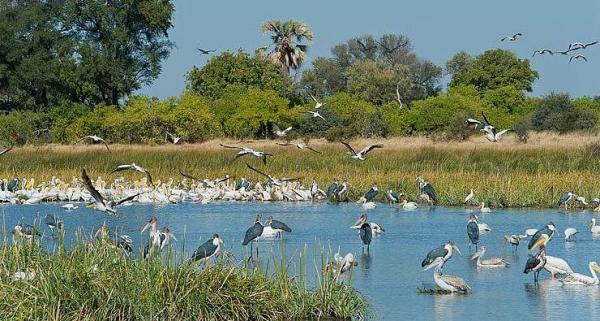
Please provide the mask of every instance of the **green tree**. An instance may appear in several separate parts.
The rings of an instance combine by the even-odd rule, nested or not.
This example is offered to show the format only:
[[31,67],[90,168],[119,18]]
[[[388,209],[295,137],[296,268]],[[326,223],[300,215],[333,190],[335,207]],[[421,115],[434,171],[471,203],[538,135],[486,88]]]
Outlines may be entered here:
[[330,96],[338,92],[345,90],[346,86],[346,77],[344,69],[332,58],[318,57],[312,62],[312,67],[304,72],[301,79],[300,84],[302,88],[306,88],[312,94],[319,97]]
[[458,74],[464,72],[469,69],[474,59],[473,57],[464,51],[460,51],[454,55],[450,60],[446,62],[445,66],[445,70],[447,74],[452,75]]
[[254,56],[251,56],[246,53],[240,51],[236,53],[224,52],[210,59],[206,65],[200,68],[195,66],[188,73],[186,77],[187,85],[187,89],[199,95],[215,100],[221,98],[230,88],[243,88],[245,89],[253,87],[265,90],[273,90],[277,92],[282,96],[286,96],[289,91],[287,84],[291,82],[284,80],[288,77],[281,74],[276,66],[269,62]]
[[272,62],[281,68],[282,73],[286,75],[289,74],[290,69],[297,70],[302,64],[306,58],[306,54],[308,46],[302,42],[303,40],[312,41],[314,36],[311,30],[303,23],[291,20],[285,21],[270,20],[261,25],[261,30],[270,35],[274,48],[268,55]]
[[491,89],[495,89],[507,86],[512,86],[517,89],[531,92],[534,80],[538,78],[538,73],[531,69],[528,59],[520,59],[514,54],[508,51],[500,49],[491,49],[478,56],[469,64],[464,65],[458,64],[458,66],[462,66],[466,68],[454,66],[456,71],[453,75],[449,86],[466,85],[474,85],[481,92]]
[[383,66],[372,60],[358,61],[352,64],[347,73],[348,79],[347,91],[358,98],[371,102],[376,105],[381,105],[396,100],[396,85],[400,86],[399,90],[404,93],[410,91],[411,84],[406,75],[400,67],[390,68]]
[[539,105],[533,114],[531,122],[533,127],[538,130],[554,130],[560,133],[564,133],[577,130],[589,129],[595,127],[597,120],[597,115],[590,111],[585,109],[575,107],[568,94],[559,94],[553,93],[540,100]]

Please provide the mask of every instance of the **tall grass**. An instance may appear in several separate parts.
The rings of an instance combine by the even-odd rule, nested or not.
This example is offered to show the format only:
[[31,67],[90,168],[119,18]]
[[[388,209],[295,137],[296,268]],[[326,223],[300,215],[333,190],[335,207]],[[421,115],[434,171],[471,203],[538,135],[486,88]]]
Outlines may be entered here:
[[[217,262],[198,265],[186,262],[177,263],[172,259],[135,260],[124,255],[122,251],[105,244],[77,241],[70,249],[48,254],[37,244],[22,243],[18,246],[10,246],[6,240],[0,248],[0,319],[5,320],[222,320],[305,320],[319,318],[333,318],[337,319],[366,318],[369,307],[365,299],[348,285],[333,281],[333,274],[324,270],[320,275],[320,281],[315,288],[309,288],[304,274],[294,275],[290,268],[291,261],[281,258],[282,265],[276,265],[272,273],[263,268],[234,263],[231,258],[221,259]],[[30,280],[12,280],[13,273],[27,267],[37,274]]]
[[[600,158],[592,145],[577,137],[547,136],[532,135],[529,144],[502,143],[496,144],[480,141],[455,143],[433,142],[420,138],[398,139],[383,141],[384,149],[372,151],[363,163],[349,158],[341,144],[313,141],[311,145],[324,153],[319,154],[278,146],[270,141],[237,143],[274,153],[267,166],[252,158],[246,160],[276,177],[301,177],[305,187],[314,179],[324,188],[335,178],[348,181],[352,184],[350,197],[356,198],[367,190],[374,183],[378,183],[382,191],[390,188],[414,198],[419,194],[415,178],[420,174],[436,188],[440,197],[439,204],[452,206],[461,204],[469,189],[473,188],[477,199],[496,207],[550,207],[555,205],[561,193],[568,190],[589,198],[600,197],[600,185],[596,183],[596,174],[600,169]],[[199,177],[218,177],[227,174],[237,178],[242,177],[255,181],[264,179],[247,169],[243,159],[232,162],[236,151],[220,148],[217,141],[199,145],[167,146],[112,146],[114,152],[109,154],[100,146],[51,146],[22,148],[5,155],[0,163],[0,177],[10,177],[17,174],[26,178],[35,178],[37,182],[56,176],[68,181],[85,167],[92,177],[101,176],[106,180],[116,177],[107,174],[118,164],[135,162],[149,169],[156,180],[179,179],[178,173],[180,169]],[[362,140],[351,143],[359,148],[372,141]],[[126,172],[126,178],[135,179],[140,177]]]

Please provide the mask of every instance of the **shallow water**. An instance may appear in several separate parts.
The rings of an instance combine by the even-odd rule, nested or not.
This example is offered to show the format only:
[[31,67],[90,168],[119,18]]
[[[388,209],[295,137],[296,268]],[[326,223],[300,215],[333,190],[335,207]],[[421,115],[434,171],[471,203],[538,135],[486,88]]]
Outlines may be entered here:
[[[503,245],[504,234],[524,234],[525,228],[538,228],[552,220],[560,231],[548,246],[547,254],[564,258],[575,271],[589,275],[588,261],[598,260],[597,252],[600,243],[591,236],[587,224],[593,213],[589,211],[566,214],[553,210],[505,210],[479,215],[481,220],[491,226],[492,231],[481,237],[481,244],[488,248],[486,256],[504,256],[513,264],[507,269],[479,270],[469,259],[466,231],[467,211],[461,208],[421,208],[415,211],[406,211],[381,204],[375,209],[368,212],[369,220],[385,227],[386,233],[372,242],[369,257],[362,255],[360,239],[356,231],[349,228],[361,213],[360,207],[354,204],[218,203],[204,205],[184,203],[166,206],[133,205],[119,208],[119,217],[113,218],[85,207],[68,213],[57,204],[31,205],[0,205],[6,231],[20,221],[32,224],[35,217],[53,214],[64,220],[68,239],[73,239],[75,229],[82,226],[90,233],[105,221],[113,228],[118,226],[122,233],[129,234],[139,249],[140,229],[151,215],[157,215],[160,227],[168,225],[178,238],[177,249],[188,255],[214,233],[219,233],[225,242],[225,249],[234,253],[236,258],[241,258],[245,253],[240,244],[246,229],[251,226],[257,213],[284,221],[293,229],[293,233],[286,234],[284,242],[260,242],[261,256],[279,252],[278,245],[285,244],[287,254],[298,253],[307,245],[310,256],[308,269],[314,271],[314,263],[320,264],[319,247],[341,248],[342,254],[353,251],[360,262],[352,274],[352,285],[367,297],[374,308],[374,319],[389,320],[407,319],[416,320],[469,320],[480,318],[491,320],[592,320],[600,318],[600,290],[596,287],[562,287],[559,282],[549,280],[547,272],[542,272],[539,286],[533,285],[533,276],[522,274],[527,255],[526,240],[522,243],[516,255],[512,255],[512,247]],[[427,252],[449,239],[455,241],[465,256],[455,255],[445,266],[444,273],[463,277],[473,289],[472,295],[427,295],[417,293],[417,287],[433,285],[432,271],[421,272],[420,263]],[[576,227],[579,231],[575,242],[564,243],[562,231],[567,227]]]

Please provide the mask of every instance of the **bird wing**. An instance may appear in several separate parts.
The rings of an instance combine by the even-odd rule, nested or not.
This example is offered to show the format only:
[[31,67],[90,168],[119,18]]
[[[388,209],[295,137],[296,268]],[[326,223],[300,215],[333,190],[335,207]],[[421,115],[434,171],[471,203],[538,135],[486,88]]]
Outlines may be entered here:
[[350,151],[352,155],[356,155],[356,153],[354,149],[347,143],[343,141],[341,141],[341,145],[342,144]]
[[82,174],[82,180],[84,185],[86,189],[91,195],[97,203],[105,204],[105,201],[101,194],[96,190],[91,181],[85,169],[83,169]]
[[426,258],[422,261],[421,266],[424,267],[431,264],[432,263],[437,259],[435,258],[441,258],[445,257],[448,253],[448,252],[449,251],[442,246],[432,250],[427,254]]
[[194,180],[199,181],[201,180],[197,178],[188,174],[184,173],[180,170],[179,173],[181,175],[184,177]]
[[201,260],[201,259],[209,257],[214,254],[218,247],[217,246],[213,244],[213,240],[211,237],[211,239],[207,241],[198,247],[194,252],[190,258],[194,261]]
[[450,285],[455,288],[465,291],[469,291],[471,289],[470,288],[463,278],[462,280],[462,278],[455,276],[445,275],[441,275],[441,277],[444,281],[446,283]]
[[594,41],[590,43],[588,43],[583,45],[584,48],[588,48],[586,47],[590,46],[594,45],[598,43],[598,41]]
[[13,147],[11,146],[9,147],[4,150],[0,152],[0,156],[7,153],[11,151]]
[[274,130],[277,132],[280,132],[281,131],[279,127],[275,124],[273,123],[272,125]]
[[112,171],[111,174],[117,172],[126,170],[131,169],[134,167],[130,164],[126,164],[124,165],[118,165],[115,170]]
[[582,55],[578,56],[584,60],[584,61],[588,62],[588,61],[586,57]]
[[275,229],[283,230],[287,232],[292,232],[292,229],[286,224],[280,221],[276,220],[272,220],[271,222],[271,226],[274,230]]
[[381,144],[372,144],[370,145],[369,145],[360,151],[359,154],[364,155],[365,155],[372,150],[378,148],[383,148],[383,145]]
[[242,150],[245,148],[241,147],[233,146],[229,145],[219,144],[220,146],[225,148],[236,149]]
[[317,103],[319,103],[317,99],[311,94],[309,94],[312,99]]
[[322,154],[322,152],[316,150],[309,146],[306,146],[305,148],[313,152],[320,154]]
[[493,127],[490,123],[487,118],[483,112],[481,112],[483,118],[483,122],[484,126],[491,126]]
[[365,197],[366,201],[371,201],[378,195],[378,191],[371,188],[369,191],[364,194],[364,199]]
[[230,179],[231,178],[227,175],[226,177],[216,179],[215,181],[215,185],[216,184],[226,181]]
[[251,241],[262,235],[264,228],[261,223],[256,223],[246,231],[244,239],[242,243],[242,245],[246,245]]
[[437,199],[437,194],[434,188],[429,184],[428,184],[423,187],[423,191],[434,201],[438,200]]
[[133,195],[122,199],[115,202],[113,202],[113,206],[118,206],[124,203],[131,201],[136,198],[136,197],[140,195],[139,193],[134,195]]
[[276,144],[280,146],[289,146],[294,145],[288,142],[286,143],[281,143],[277,142]]
[[87,138],[89,138],[89,136],[85,136],[81,138],[74,142],[73,145],[77,144],[82,141],[86,139]]
[[109,153],[111,153],[111,151],[108,145],[105,140],[100,138],[100,140],[104,145]]
[[499,140],[504,134],[508,132],[513,131],[513,129],[507,129],[503,130],[495,134],[496,141],[497,140]]
[[472,244],[477,244],[479,240],[479,229],[477,223],[473,221],[472,221],[467,224],[467,233],[470,240]]
[[250,164],[246,163],[247,167],[257,173],[270,179],[271,179],[271,177],[265,173],[251,166]]
[[532,58],[533,57],[537,54],[535,53],[540,53],[541,55],[542,51],[536,50],[533,52]]

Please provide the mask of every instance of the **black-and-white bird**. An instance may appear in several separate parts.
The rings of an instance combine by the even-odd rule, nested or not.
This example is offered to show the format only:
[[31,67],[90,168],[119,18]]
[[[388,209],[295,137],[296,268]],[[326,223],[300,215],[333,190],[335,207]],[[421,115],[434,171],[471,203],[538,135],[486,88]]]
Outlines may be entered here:
[[207,55],[213,52],[216,52],[216,49],[207,49],[197,48],[198,51],[203,55]]
[[505,244],[508,243],[512,245],[513,247],[514,252],[516,252],[517,249],[520,244],[521,240],[525,239],[529,236],[525,235],[518,235],[512,234],[514,235],[505,235],[504,238],[504,242]]
[[367,146],[358,152],[358,153],[346,142],[341,141],[341,145],[342,144],[348,149],[350,154],[353,159],[361,161],[365,160],[366,153],[367,154],[374,149],[380,148],[384,148],[382,144],[371,144]]
[[243,177],[239,179],[240,180],[236,183],[235,190],[237,191],[241,190],[243,188],[244,190],[248,190],[250,186],[250,182],[245,178]]
[[284,231],[285,232],[291,233],[292,229],[286,224],[285,223],[278,220],[273,219],[273,217],[269,216],[263,229],[262,236],[271,237],[281,237]]
[[276,186],[280,186],[285,182],[296,181],[300,179],[298,178],[276,178],[257,169],[246,163],[247,167],[257,173],[264,176],[268,179],[269,184],[275,185]]
[[318,154],[322,154],[322,152],[318,151],[307,145],[302,143],[297,143],[295,144],[291,143],[287,142],[289,143],[276,143],[277,145],[284,146],[294,146],[299,149],[302,150],[309,150],[313,152]]
[[149,185],[154,186],[150,172],[146,169],[138,165],[135,162],[131,164],[125,164],[117,166],[111,173],[112,174],[116,172],[118,172],[126,170],[132,170],[143,173],[145,174]]
[[583,44],[582,47],[582,49],[586,49],[587,47],[592,46],[598,44],[598,41],[594,41],[592,42]]
[[446,261],[448,261],[452,256],[454,251],[456,251],[461,255],[462,255],[458,247],[453,241],[448,241],[441,246],[432,250],[427,254],[426,258],[422,261],[421,266],[424,270],[428,270],[433,267],[439,266],[441,270]]
[[118,201],[109,201],[105,200],[103,196],[96,190],[87,174],[85,169],[83,169],[82,174],[82,179],[85,189],[90,193],[94,200],[95,207],[97,210],[111,214],[116,214],[116,207],[124,203],[132,200],[136,198],[139,194],[133,195],[125,198]]
[[191,261],[196,261],[203,262],[219,256],[221,252],[223,244],[222,240],[218,234],[213,234],[212,238],[199,246],[194,252],[191,257]]
[[546,263],[545,251],[543,245],[539,251],[536,255],[530,256],[526,263],[524,270],[525,275],[531,272],[535,273],[534,274],[534,282],[536,283],[538,282],[539,274],[544,267]]
[[17,176],[16,176],[7,184],[6,189],[6,190],[12,193],[14,193],[17,189],[19,185],[21,182],[20,178]]
[[569,227],[564,230],[565,240],[567,242],[573,241],[575,236],[578,232],[577,229],[573,228],[574,227]]
[[370,224],[366,222],[361,225],[359,232],[360,238],[363,244],[363,254],[364,252],[364,245],[368,246],[367,247],[367,253],[371,252],[370,251],[370,244],[372,240],[372,229]]
[[340,185],[337,179],[334,179],[333,181],[328,188],[326,192],[327,197],[331,199],[334,199],[336,195],[336,193]]
[[476,252],[478,250],[479,236],[479,228],[476,216],[472,214],[470,214],[467,226],[467,233],[469,240],[469,247],[470,249],[471,245],[475,245]]
[[315,103],[314,109],[318,109],[324,105],[326,104],[324,103],[322,103],[315,98],[312,94],[309,94],[312,99]]
[[548,224],[541,228],[532,236],[528,245],[528,250],[532,250],[539,246],[543,246],[545,247],[555,234],[556,228],[555,224],[553,222],[549,222]]
[[12,233],[13,235],[13,241],[15,241],[22,237],[23,237],[29,241],[34,240],[32,239],[41,235],[37,229],[31,225],[24,223],[18,223],[13,229]]
[[175,135],[167,131],[165,133],[165,137],[166,141],[171,143],[173,144],[177,144],[179,143],[181,139],[180,137],[176,137]]
[[569,191],[565,192],[561,195],[561,196],[558,203],[559,206],[564,206],[565,210],[568,210],[568,204],[574,200],[577,196],[577,195]]
[[386,199],[387,199],[389,204],[397,203],[401,200],[399,200],[399,195],[391,189],[388,189],[386,192]]
[[515,41],[519,39],[523,34],[519,32],[520,33],[516,33],[511,36],[508,36],[501,38],[501,41]]
[[424,198],[431,204],[435,204],[437,201],[437,194],[434,188],[429,182],[424,180],[420,175],[417,179],[419,186],[420,192],[423,193]]
[[319,187],[316,181],[314,179],[311,184],[311,186],[310,190],[312,198],[315,199],[327,198],[328,196],[326,192],[319,188]]
[[90,139],[94,144],[101,143],[105,146],[108,152],[111,152],[108,145],[104,139],[96,135],[89,135],[81,138],[72,144],[74,144],[74,145],[86,139]]
[[1,156],[11,151],[13,147],[11,145],[10,147],[6,148],[0,152],[0,156]]
[[274,132],[277,137],[282,138],[286,137],[289,132],[294,128],[291,126],[283,130],[281,130],[276,124],[272,124]]
[[260,151],[257,151],[251,148],[234,146],[219,144],[221,146],[225,148],[234,149],[238,149],[239,151],[234,159],[235,160],[236,160],[241,157],[248,155],[253,156],[261,159],[266,166],[267,162],[267,157],[273,155],[268,153]]
[[[261,218],[260,214],[257,214],[254,225],[249,228],[246,230],[244,239],[242,243],[243,246],[245,246],[249,243],[258,238],[262,235],[264,228],[264,227],[260,219],[262,219]],[[252,252],[252,243],[251,248],[250,252],[252,257],[253,250]],[[258,244],[257,246],[257,250],[256,251],[258,256]]]
[[579,54],[580,55],[571,56],[569,60],[569,64],[570,63],[574,60],[578,60],[580,59],[586,61],[584,62],[588,62],[587,58],[583,55]]
[[143,258],[147,258],[153,253],[158,253],[160,252],[171,243],[171,239],[177,241],[175,236],[168,227],[164,227],[161,231],[157,233],[155,237],[151,237],[148,242],[145,248],[144,247]]
[[543,54],[548,54],[552,55],[555,53],[552,50],[548,49],[543,49],[541,50],[535,50],[533,53],[532,57],[535,57],[536,54],[545,55]]
[[568,51],[573,51],[578,50],[583,48],[584,44],[580,42],[571,42],[568,47]]
[[363,196],[364,200],[367,202],[372,202],[379,193],[379,192],[377,184],[373,184],[373,185]]
[[49,227],[52,232],[53,233],[58,232],[60,233],[63,229],[64,225],[63,221],[57,218],[51,214],[47,214],[44,221],[47,226]]
[[476,130],[479,130],[486,133],[486,138],[491,142],[498,142],[502,137],[502,136],[508,132],[513,131],[513,129],[507,129],[497,132],[496,128],[490,123],[484,113],[482,111],[482,117],[484,121],[480,122],[474,119],[468,119],[464,124],[470,125],[474,125]]
[[315,111],[307,111],[306,113],[311,115],[313,119],[314,118],[319,118],[323,120],[325,120],[325,119],[319,112]]

